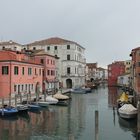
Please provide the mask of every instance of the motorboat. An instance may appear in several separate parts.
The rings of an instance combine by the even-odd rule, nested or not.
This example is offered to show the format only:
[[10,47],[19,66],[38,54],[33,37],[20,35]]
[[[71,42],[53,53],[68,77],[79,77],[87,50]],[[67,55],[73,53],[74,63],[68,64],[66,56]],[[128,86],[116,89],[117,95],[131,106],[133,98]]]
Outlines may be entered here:
[[34,104],[30,103],[32,104],[28,104],[28,107],[30,111],[38,111],[42,108],[36,103]]
[[61,105],[66,106],[68,105],[69,98],[70,100],[69,96],[65,95],[62,94],[58,92],[59,93],[57,93],[54,95],[52,96],[58,100],[58,101],[56,105],[60,105],[63,106]]
[[42,99],[41,98],[38,102],[37,100],[37,104],[42,107],[46,107],[50,104]]
[[55,98],[51,96],[47,96],[46,98],[46,102],[48,102],[48,104],[51,104],[49,105],[54,104],[58,103],[58,99]]
[[53,97],[59,101],[62,100],[60,101],[64,100],[68,100],[70,98],[66,95],[64,95],[58,92],[59,93],[54,94]]
[[86,94],[87,93],[85,89],[80,87],[77,87],[72,89],[72,93],[79,94]]
[[18,110],[16,108],[12,107],[8,107],[4,108],[0,108],[0,115],[3,116],[10,116],[14,115],[18,113]]
[[19,113],[25,112],[29,111],[27,110],[29,109],[27,104],[23,105],[24,104],[17,104],[16,107]]
[[120,117],[127,119],[135,118],[136,117],[138,112],[137,109],[138,108],[136,108],[131,104],[124,104],[123,106],[118,109],[118,110]]

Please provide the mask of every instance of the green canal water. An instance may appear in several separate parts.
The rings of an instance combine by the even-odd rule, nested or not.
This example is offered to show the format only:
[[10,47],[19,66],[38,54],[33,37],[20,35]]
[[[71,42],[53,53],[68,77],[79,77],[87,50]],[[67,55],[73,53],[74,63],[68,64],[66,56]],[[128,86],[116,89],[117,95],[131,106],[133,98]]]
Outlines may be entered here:
[[48,108],[44,108],[39,112],[28,112],[28,114],[18,115],[11,118],[0,118],[0,140],[95,140],[95,111],[98,110],[99,114],[99,140],[136,140],[136,120],[127,121],[120,118],[119,117],[116,110],[116,105],[117,93],[116,89],[109,89],[105,87],[102,87],[97,90],[95,90],[91,93],[87,94],[72,94],[72,99],[69,104],[69,106],[48,106]]

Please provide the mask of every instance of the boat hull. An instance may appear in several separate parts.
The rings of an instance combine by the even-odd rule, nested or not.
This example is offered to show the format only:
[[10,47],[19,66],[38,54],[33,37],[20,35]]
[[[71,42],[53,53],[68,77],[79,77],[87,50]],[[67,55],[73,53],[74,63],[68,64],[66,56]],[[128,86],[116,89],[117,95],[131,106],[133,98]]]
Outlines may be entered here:
[[120,117],[123,118],[128,119],[132,119],[137,117],[137,113],[131,113],[133,114],[128,113],[130,114],[127,113],[119,112]]

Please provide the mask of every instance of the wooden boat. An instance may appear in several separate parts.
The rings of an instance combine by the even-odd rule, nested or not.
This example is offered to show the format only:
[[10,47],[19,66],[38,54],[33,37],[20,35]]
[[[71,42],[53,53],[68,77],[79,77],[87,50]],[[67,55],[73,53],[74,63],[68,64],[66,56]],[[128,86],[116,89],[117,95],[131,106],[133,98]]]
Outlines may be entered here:
[[16,108],[12,107],[8,107],[4,108],[0,108],[0,115],[3,116],[10,116],[14,115],[18,113],[18,110]]
[[137,115],[137,108],[136,108],[131,104],[124,104],[123,106],[118,109],[118,110],[120,117],[127,119],[135,118]]

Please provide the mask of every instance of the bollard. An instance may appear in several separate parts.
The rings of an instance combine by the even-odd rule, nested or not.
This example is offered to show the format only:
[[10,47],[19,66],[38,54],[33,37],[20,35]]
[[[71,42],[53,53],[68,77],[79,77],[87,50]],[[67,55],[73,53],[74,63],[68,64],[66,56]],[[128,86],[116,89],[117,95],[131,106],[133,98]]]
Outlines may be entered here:
[[98,140],[99,136],[99,123],[98,125],[99,121],[98,123],[99,119],[99,114],[97,110],[95,112],[95,140]]

